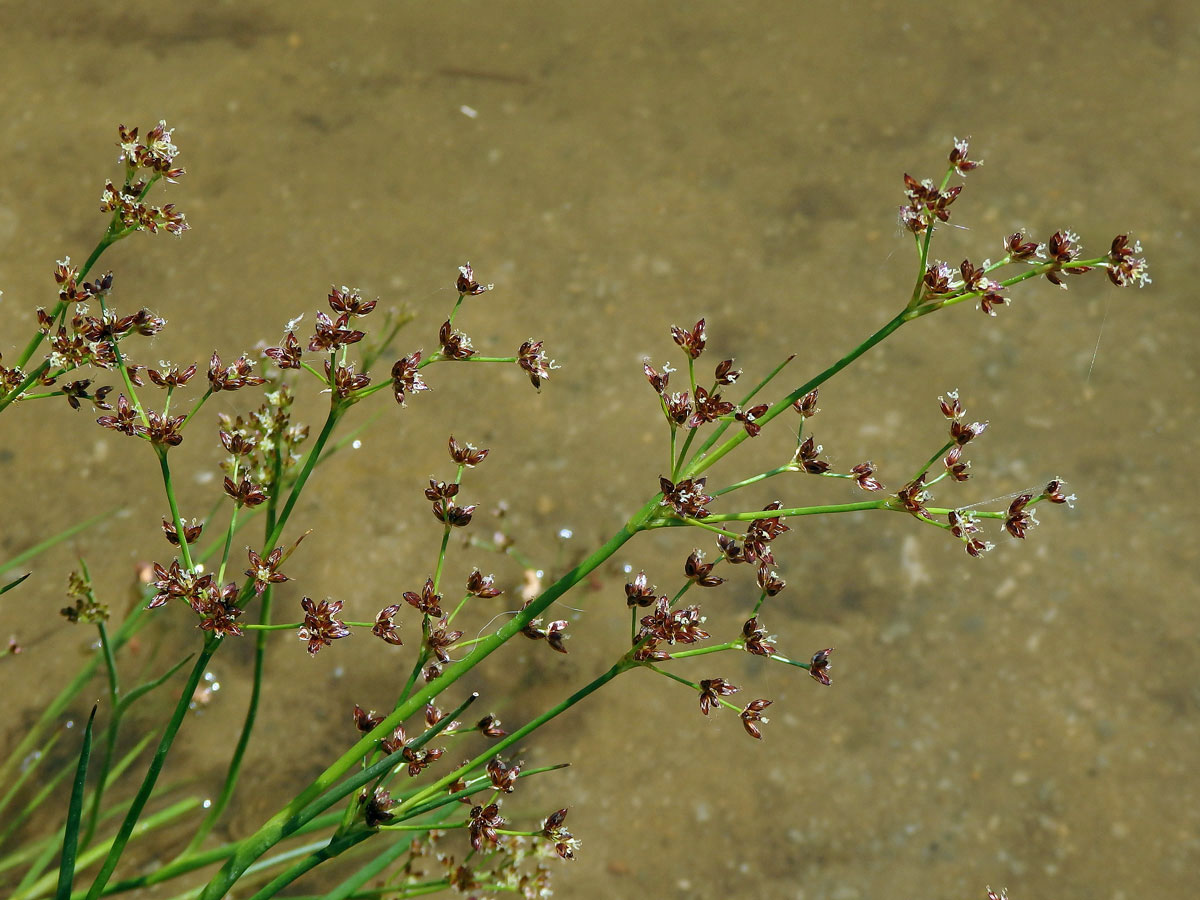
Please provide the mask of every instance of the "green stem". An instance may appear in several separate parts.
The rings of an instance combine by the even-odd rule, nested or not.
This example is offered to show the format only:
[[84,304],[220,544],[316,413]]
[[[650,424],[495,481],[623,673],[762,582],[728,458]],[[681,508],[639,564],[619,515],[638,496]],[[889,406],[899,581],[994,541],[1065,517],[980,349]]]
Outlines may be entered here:
[[796,471],[796,468],[789,463],[784,465],[748,478],[713,491],[713,496],[720,496],[762,481],[780,474],[790,472]]
[[[907,309],[900,312],[862,343],[822,372],[771,406],[765,414],[755,421],[760,425],[764,425],[776,416],[790,407],[792,403],[822,384],[897,330],[915,314]],[[686,465],[681,473],[685,477],[693,477],[703,472],[749,437],[744,428],[705,457],[699,453]]]
[[[128,841],[148,800],[189,707],[191,700],[211,657],[220,645],[220,639],[209,632],[205,638],[205,644],[194,665],[148,769],[142,784],[113,841],[111,848],[86,896],[86,900],[96,900],[101,894],[117,865]],[[181,541],[181,546],[186,546],[186,542]]]
[[159,459],[161,472],[165,491],[178,537],[182,561],[187,571],[194,571],[194,565],[191,556],[189,546],[185,538],[186,532],[176,499],[173,483],[167,456],[167,447],[155,444],[154,449]]
[[[660,496],[656,496],[641,509],[605,543],[545,591],[531,604],[493,634],[479,644],[468,658],[448,666],[441,675],[418,690],[334,762],[305,789],[273,816],[254,834],[250,836],[205,887],[199,900],[220,900],[252,862],[285,836],[285,827],[291,818],[319,797],[374,749],[377,742],[504,644],[566,592],[608,559],[636,533],[642,530],[659,505]],[[619,673],[614,670],[605,681]],[[522,730],[517,733],[522,736],[529,732]],[[600,685],[595,683],[588,692]]]
[[722,644],[709,646],[690,650],[670,652],[670,659],[679,659],[710,654],[712,653],[735,649],[741,649],[743,645],[741,641],[732,641]]
[[917,480],[924,474],[956,444],[956,441],[952,440],[945,444],[942,448],[933,455],[913,477],[909,479],[910,483]]
[[265,543],[263,554],[268,554],[278,543],[294,507],[301,493],[337,423],[347,409],[335,399],[331,405],[330,411],[320,433],[310,449],[300,472],[293,484],[287,500]]

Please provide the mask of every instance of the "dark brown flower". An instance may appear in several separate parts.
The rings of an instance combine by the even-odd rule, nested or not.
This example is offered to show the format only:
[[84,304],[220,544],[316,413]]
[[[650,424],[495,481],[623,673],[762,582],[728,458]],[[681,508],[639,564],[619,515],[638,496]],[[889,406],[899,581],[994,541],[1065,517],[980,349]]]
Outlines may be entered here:
[[499,804],[494,802],[485,807],[477,806],[473,807],[470,813],[468,829],[470,837],[470,844],[475,851],[480,851],[485,843],[495,848],[500,842],[500,837],[497,833],[497,829],[502,828],[506,821],[499,813]]
[[183,436],[180,430],[186,420],[186,415],[171,416],[153,411],[147,411],[146,416],[147,422],[143,430],[145,434],[152,443],[168,446],[177,446],[182,442]]
[[440,606],[441,595],[435,592],[432,576],[425,582],[420,595],[410,591],[403,593],[403,599],[412,606],[428,616],[439,617],[443,616],[443,612]]
[[568,810],[564,808],[553,813],[544,820],[542,832],[542,836],[554,842],[556,855],[565,860],[573,860],[575,856],[575,850],[580,846],[580,842],[563,826]]
[[504,793],[511,793],[515,790],[522,768],[522,763],[518,762],[511,765],[506,764],[500,757],[495,757],[486,764],[486,771],[493,788]]
[[439,340],[442,350],[442,356],[448,359],[459,360],[467,359],[477,352],[473,347],[469,337],[463,333],[453,330],[450,320],[445,320],[439,331]]
[[422,356],[422,351],[418,350],[410,356],[402,358],[395,363],[392,368],[393,388],[394,395],[397,403],[404,407],[407,395],[430,390],[419,373],[419,366]]
[[823,474],[831,470],[831,465],[828,461],[820,459],[819,455],[824,447],[815,443],[815,438],[810,435],[800,444],[793,458],[792,465],[809,474]]
[[239,431],[230,432],[220,428],[218,437],[226,451],[235,456],[246,456],[252,453],[257,446],[257,438]]
[[164,370],[150,368],[146,369],[147,376],[154,385],[164,388],[184,386],[197,373],[197,366],[193,363],[182,370],[173,366]]
[[690,330],[682,328],[676,325],[671,325],[671,334],[676,344],[680,346],[691,359],[697,359],[705,349],[706,341],[705,320],[701,317]]
[[777,573],[771,570],[768,565],[763,564],[758,567],[757,574],[757,583],[764,593],[768,596],[774,596],[781,592],[786,586],[786,581],[779,577]]
[[1081,254],[1081,249],[1077,244],[1080,236],[1068,230],[1055,231],[1046,245],[1046,254],[1055,265],[1044,273],[1047,280],[1061,287],[1067,287],[1063,275],[1078,275],[1090,271],[1091,267],[1074,264]]
[[478,569],[474,569],[466,582],[467,593],[482,599],[490,599],[503,594],[502,590],[494,586],[494,575],[483,576]]
[[1026,509],[1026,505],[1033,499],[1032,494],[1024,493],[1015,498],[1010,505],[1004,525],[1005,529],[1015,538],[1024,539],[1029,528],[1038,523],[1030,511]]
[[243,477],[240,483],[235,483],[229,476],[225,476],[223,483],[225,492],[239,504],[251,508],[265,502],[266,495],[262,488],[250,481],[249,477]]
[[102,426],[130,436],[139,436],[144,434],[145,430],[136,411],[129,403],[124,394],[120,394],[117,403],[117,410],[115,415],[106,415],[98,417],[96,421]]
[[469,261],[459,268],[459,274],[456,281],[456,288],[461,295],[477,295],[495,289],[493,284],[482,285],[475,280],[472,267]]
[[625,588],[627,599],[627,605],[631,608],[635,606],[648,607],[654,604],[657,599],[656,588],[648,583],[648,579],[644,571],[640,571],[630,583],[626,583]]
[[757,424],[756,420],[766,413],[770,407],[766,404],[760,404],[745,410],[738,410],[734,415],[735,420],[742,422],[744,428],[747,434],[751,437],[756,437],[761,431],[761,425]]
[[362,734],[367,734],[383,721],[384,716],[377,714],[373,709],[368,713],[355,703],[353,714],[353,719],[356,729]]
[[646,377],[653,388],[658,394],[662,395],[668,386],[670,373],[674,370],[668,365],[664,365],[663,370],[661,374],[646,361],[643,366]]
[[542,381],[549,377],[551,370],[559,368],[553,360],[548,360],[542,348],[543,342],[530,339],[521,344],[518,350],[518,365],[527,373],[534,388],[540,389]]
[[435,625],[431,625],[426,640],[430,652],[434,654],[441,663],[446,664],[450,662],[448,652],[451,646],[464,635],[462,630],[447,630],[448,620],[446,616],[442,616]]
[[810,418],[816,414],[819,410],[816,405],[819,393],[819,389],[814,389],[795,401],[792,405],[796,412],[805,418]]
[[288,331],[283,342],[282,346],[266,348],[263,352],[281,369],[300,369],[303,350],[293,331]]
[[483,461],[489,453],[489,449],[480,449],[469,443],[459,444],[451,434],[448,444],[450,457],[455,463],[469,467],[474,467]]
[[733,369],[734,359],[726,359],[719,362],[715,369],[715,380],[718,384],[727,386],[735,383],[742,374],[742,370],[737,370]]
[[970,160],[968,156],[968,140],[955,138],[953,146],[949,156],[950,163],[960,175],[964,175],[982,165],[982,161]]
[[378,300],[364,301],[358,289],[350,289],[343,285],[340,289],[331,285],[328,301],[331,307],[336,314],[358,317],[363,317],[370,313],[377,306]]
[[263,376],[252,375],[253,362],[244,355],[240,356],[233,364],[227,367],[223,366],[220,356],[214,351],[210,361],[208,376],[210,388],[213,392],[236,390],[246,386],[261,385],[267,381]]
[[762,656],[770,656],[775,654],[776,650],[755,616],[745,622],[742,627],[743,647],[749,653]]
[[327,314],[320,310],[315,316],[315,331],[309,342],[308,349],[312,351],[325,351],[332,352],[342,347],[361,341],[366,334],[362,331],[349,328],[349,314],[343,314],[333,321]]
[[904,509],[919,518],[929,518],[924,505],[930,497],[925,488],[926,473],[922,473],[918,478],[902,487],[896,495]]
[[[743,540],[742,554],[743,560],[749,562],[756,561],[770,565],[774,565],[774,557],[770,546],[774,539],[791,530],[779,516],[757,518],[750,522]],[[776,500],[762,508],[764,512],[782,509],[782,501]]]
[[493,714],[489,714],[480,720],[475,726],[483,736],[490,738],[498,738],[506,736],[507,732],[501,726],[501,722],[499,718]]
[[254,579],[254,590],[256,595],[261,595],[268,585],[282,583],[289,580],[287,576],[276,570],[283,557],[283,548],[277,547],[269,553],[265,559],[252,549],[248,548],[248,558],[251,568],[245,571],[246,576]]
[[950,265],[941,261],[928,265],[923,280],[925,293],[930,296],[939,296],[952,293],[962,286],[957,279],[957,273]]
[[720,585],[724,582],[723,578],[711,574],[716,563],[704,563],[704,552],[698,548],[693,550],[685,562],[685,576],[701,587],[712,587]]
[[831,685],[831,681],[828,671],[831,666],[829,655],[835,648],[832,647],[823,649],[815,653],[810,662],[809,671],[811,676],[821,684],[827,686]]
[[304,626],[297,632],[300,639],[307,642],[307,649],[310,655],[314,657],[323,646],[330,646],[334,640],[348,636],[350,631],[343,622],[336,618],[344,604],[340,601],[331,602],[324,599],[317,605],[307,596],[300,601],[305,613]]
[[400,609],[400,605],[392,604],[382,609],[377,615],[375,624],[372,628],[372,634],[393,645],[399,645],[403,643],[393,623],[393,618]]
[[212,586],[213,578],[211,574],[198,575],[197,573],[183,569],[177,558],[166,568],[157,563],[153,564],[153,571],[155,579],[150,585],[157,591],[146,606],[151,609],[159,607],[174,599],[182,599],[195,608]]
[[875,478],[875,470],[872,461],[867,461],[857,465],[852,468],[850,473],[854,478],[861,489],[872,492],[878,491],[882,490],[884,486]]
[[549,647],[559,653],[566,655],[568,652],[565,646],[565,642],[570,636],[565,632],[568,625],[567,620],[556,620],[549,623],[546,629],[545,639]]
[[338,365],[335,369],[327,359],[324,364],[324,371],[327,380],[336,395],[341,399],[346,399],[351,394],[368,386],[371,380],[369,375],[365,373],[355,373],[353,365]]
[[229,636],[240,636],[244,633],[235,620],[243,614],[244,610],[237,605],[238,587],[235,583],[228,583],[224,588],[218,591],[216,587],[212,586],[192,602],[193,609],[202,617],[198,627],[222,637]]
[[948,452],[943,461],[948,474],[957,482],[963,482],[971,478],[968,470],[970,466],[970,461],[961,459],[962,445],[955,444]]
[[715,498],[703,492],[706,482],[706,476],[697,479],[687,478],[673,484],[669,479],[660,476],[660,488],[664,496],[659,505],[672,507],[679,515],[690,518],[702,518],[709,515],[707,505]]
[[432,512],[435,518],[444,523],[453,527],[463,527],[469,524],[478,505],[458,506],[446,500],[440,500],[433,503]]
[[981,297],[979,307],[982,312],[989,316],[996,316],[995,307],[1006,304],[1008,299],[997,291],[991,289]]
[[1025,240],[1025,236],[1020,232],[1015,232],[1008,236],[1003,243],[1007,258],[1014,261],[1025,261],[1035,258],[1044,247],[1040,243]]
[[696,428],[706,423],[715,421],[719,418],[732,412],[735,408],[732,402],[724,401],[719,393],[710,394],[704,387],[696,387],[694,403],[694,411],[688,419],[686,424],[690,428]]
[[654,642],[678,643],[691,644],[710,637],[709,633],[701,628],[705,618],[700,614],[699,606],[695,605],[673,610],[667,597],[663,596],[657,599],[653,612],[640,620],[641,627],[637,636],[638,641],[648,637]]
[[719,705],[719,697],[732,695],[740,689],[726,682],[722,677],[700,680],[700,692],[699,701],[701,712],[707,716],[712,708]]
[[754,699],[739,713],[744,728],[751,737],[758,739],[762,737],[759,724],[766,724],[770,721],[760,713],[773,702],[765,699]]
[[[184,525],[184,537],[187,544],[192,544],[198,539],[202,532],[203,528],[203,523],[198,523],[193,518],[190,525]],[[168,542],[175,546],[179,546],[179,538],[175,524],[164,517],[162,520],[162,528]]]
[[978,437],[988,427],[988,422],[981,422],[967,423],[956,420],[952,420],[950,424],[950,437],[960,446],[964,446],[976,437]]
[[662,400],[664,405],[664,409],[669,421],[676,426],[681,426],[688,422],[692,414],[691,398],[689,392],[684,391],[663,395]]
[[1062,490],[1066,482],[1059,478],[1055,478],[1049,482],[1043,491],[1042,497],[1050,502],[1072,506],[1073,502],[1076,498],[1075,494],[1068,495],[1064,494]]
[[1114,285],[1122,287],[1134,282],[1143,287],[1153,282],[1148,273],[1148,265],[1146,259],[1133,255],[1142,253],[1140,242],[1135,241],[1131,247],[1127,234],[1121,234],[1114,238],[1108,256],[1106,271],[1107,276]]
[[362,806],[365,823],[370,828],[376,828],[393,820],[395,816],[390,812],[393,802],[389,792],[381,787],[375,789],[368,800],[365,790],[362,795]]

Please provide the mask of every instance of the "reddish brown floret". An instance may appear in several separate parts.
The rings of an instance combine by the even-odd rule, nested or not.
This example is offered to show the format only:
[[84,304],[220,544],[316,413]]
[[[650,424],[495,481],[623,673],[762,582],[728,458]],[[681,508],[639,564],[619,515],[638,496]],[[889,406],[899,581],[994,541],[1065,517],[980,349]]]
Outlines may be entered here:
[[245,571],[246,576],[254,579],[254,590],[256,595],[261,595],[268,585],[282,583],[289,580],[287,576],[276,570],[283,557],[283,548],[276,547],[269,553],[265,559],[252,549],[248,549],[248,558],[251,568]]
[[419,350],[414,353],[397,361],[392,367],[393,392],[397,403],[404,407],[407,395],[430,390],[419,373],[419,366],[423,353]]
[[489,453],[489,449],[480,449],[469,443],[461,444],[451,435],[448,442],[448,446],[450,457],[455,463],[469,467],[474,467],[483,461]]
[[341,601],[332,602],[325,600],[316,605],[309,597],[303,597],[301,603],[305,613],[304,624],[298,632],[299,639],[307,642],[307,649],[310,655],[315,656],[323,646],[330,646],[332,641],[348,636],[350,631],[343,622],[336,618],[343,606]]
[[754,699],[739,713],[744,728],[751,737],[761,740],[760,724],[766,724],[769,720],[760,713],[773,702],[765,699]]
[[444,616],[440,605],[441,595],[435,592],[432,578],[430,576],[425,583],[420,594],[413,592],[404,592],[403,597],[405,601],[425,615],[436,617]]
[[823,685],[828,686],[832,683],[828,672],[831,666],[829,656],[835,648],[832,647],[823,649],[814,654],[810,662],[809,670],[811,677]]
[[711,679],[700,680],[700,692],[699,701],[701,712],[707,716],[712,708],[719,705],[719,697],[732,695],[740,690],[720,677]]
[[701,317],[690,330],[674,325],[670,326],[673,339],[685,352],[693,360],[699,357],[705,348],[706,342],[705,320]]

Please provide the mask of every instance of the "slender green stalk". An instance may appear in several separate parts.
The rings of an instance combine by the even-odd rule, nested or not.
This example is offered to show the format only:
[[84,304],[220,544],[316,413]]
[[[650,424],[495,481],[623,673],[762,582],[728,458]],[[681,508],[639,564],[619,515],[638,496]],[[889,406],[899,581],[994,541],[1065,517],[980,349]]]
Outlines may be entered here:
[[[915,315],[907,309],[900,312],[867,339],[822,372],[771,406],[755,423],[764,425],[812,390],[818,387],[893,333]],[[746,430],[742,430],[707,455],[702,455],[703,449],[686,465],[681,473],[685,477],[694,477],[705,471],[749,437]]]
[[333,858],[375,834],[374,830],[365,827],[357,831],[334,837],[327,845],[316,851],[311,853],[273,879],[265,886],[253,895],[249,900],[265,900],[272,897],[289,884],[326,861]]
[[[97,900],[116,867],[119,860],[145,806],[149,799],[173,742],[181,726],[192,697],[208,663],[220,644],[220,639],[209,632],[205,638],[205,644],[194,665],[166,728],[140,788],[113,841],[111,848],[86,896],[88,900]],[[187,543],[181,540],[181,547]]]
[[94,720],[98,707],[94,704],[84,730],[82,745],[68,806],[56,894],[57,900],[69,900],[74,877],[76,857],[88,765],[90,760]]
[[720,496],[765,480],[783,473],[796,472],[796,467],[790,464],[786,464],[781,466],[718,489],[713,490],[713,496]]
[[295,815],[322,794],[372,750],[378,740],[408,718],[506,642],[562,595],[610,557],[645,525],[658,506],[660,497],[656,496],[608,540],[582,562],[552,585],[532,603],[495,633],[479,644],[471,656],[446,668],[443,674],[417,691],[333,763],[304,790],[245,841],[239,850],[212,879],[201,894],[201,900],[219,900],[250,864],[283,837],[285,824]]
[[174,523],[179,540],[178,544],[183,564],[187,571],[194,571],[194,564],[191,558],[189,545],[184,538],[185,529],[176,498],[168,460],[167,448],[156,444],[154,448],[159,461],[164,487]]
[[321,431],[311,447],[299,474],[293,484],[287,500],[265,543],[263,554],[269,553],[278,543],[292,511],[337,423],[347,408],[334,400]]
[[523,726],[491,745],[488,750],[432,784],[425,786],[391,811],[399,818],[403,818],[406,812],[411,814],[421,802],[439,792],[476,767],[485,764],[508,747],[519,741],[575,705],[622,673],[639,664],[632,661],[632,652],[627,652],[624,656],[603,673],[562,701],[550,708]]
[[[190,872],[203,868],[226,859],[234,853],[239,844],[234,842],[217,847],[181,856],[148,874],[110,884],[104,891],[105,896],[135,890],[172,880]],[[313,818],[297,828],[291,836],[298,837],[338,825],[339,812]],[[306,853],[314,849],[312,844],[300,849]],[[82,895],[72,900],[82,900]],[[324,845],[324,840],[315,846]]]
[[[99,770],[92,796],[90,810],[81,845],[87,847],[92,840],[99,817],[104,793],[115,748],[122,708],[120,704],[121,694],[115,657],[106,624],[102,621],[97,623],[101,650],[105,658],[105,666],[109,681],[110,718],[105,730],[104,744]],[[94,593],[89,589],[88,595],[95,603]],[[85,568],[85,576],[90,580]]]
[[[723,436],[726,431],[736,420],[730,417],[720,420],[689,462],[693,462],[702,458],[713,445]],[[794,353],[782,361],[747,393],[738,404],[743,408],[748,407],[751,400],[775,378],[795,357]]]
[[[199,805],[200,801],[197,797],[189,797],[146,817],[138,823],[133,835],[139,836],[161,827],[178,819]],[[32,885],[18,886],[17,892],[8,900],[33,900],[48,894],[54,876],[48,875]],[[79,855],[76,865],[77,871],[82,871],[100,858],[113,843],[111,838]],[[85,895],[82,890],[71,893],[72,900],[81,900]]]
[[[199,848],[221,817],[231,801],[237,786],[243,760],[251,738],[261,698],[265,667],[265,653],[268,636],[267,631],[260,631],[256,638],[254,666],[250,694],[242,729],[230,760],[220,794],[209,810],[181,855],[185,856]],[[273,590],[269,585],[264,591],[260,600],[260,624],[266,627],[270,622]]]
[[661,518],[655,520],[647,526],[651,528],[702,525],[710,525],[717,522],[748,521],[777,517],[781,518],[849,512],[879,509],[893,509],[890,497],[876,500],[853,503],[821,505],[805,507],[749,511],[737,513],[715,514],[694,520],[678,518]]

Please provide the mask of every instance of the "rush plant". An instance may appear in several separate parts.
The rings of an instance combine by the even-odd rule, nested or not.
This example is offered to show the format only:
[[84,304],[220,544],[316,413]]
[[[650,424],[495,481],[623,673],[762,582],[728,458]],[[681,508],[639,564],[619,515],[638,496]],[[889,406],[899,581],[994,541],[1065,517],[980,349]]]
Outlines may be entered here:
[[[1026,281],[1042,278],[1060,286],[1098,269],[1117,287],[1150,282],[1139,245],[1119,234],[1104,254],[1085,256],[1076,235],[1064,228],[1041,242],[1020,232],[998,236],[995,259],[947,264],[931,257],[931,246],[962,191],[962,178],[980,165],[957,139],[939,180],[905,178],[900,224],[917,251],[912,283],[901,290],[895,314],[848,353],[801,381],[784,374],[789,360],[746,377],[730,358],[706,365],[706,320],[670,329],[680,360],[642,370],[661,413],[664,467],[634,514],[565,574],[498,609],[496,598],[514,589],[486,570],[484,542],[450,541],[473,524],[472,481],[498,461],[460,436],[446,436],[447,468],[423,490],[432,515],[428,574],[423,583],[374,600],[374,620],[349,621],[340,598],[303,598],[295,609],[277,609],[272,600],[309,526],[296,515],[300,496],[322,490],[322,465],[337,448],[346,411],[360,402],[396,407],[438,401],[442,392],[427,394],[440,366],[472,363],[517,366],[539,391],[558,368],[537,339],[526,340],[511,356],[483,357],[462,328],[471,306],[494,296],[468,263],[457,269],[454,300],[427,354],[416,340],[396,352],[407,318],[349,287],[332,287],[308,331],[297,320],[266,349],[227,360],[202,348],[186,365],[148,364],[138,339],[159,333],[167,323],[155,311],[116,309],[112,273],[94,274],[105,249],[135,232],[185,234],[189,223],[175,205],[150,202],[182,175],[172,131],[161,122],[147,133],[119,127],[122,178],[103,187],[104,233],[82,266],[65,257],[53,270],[58,299],[37,311],[34,333],[0,368],[0,414],[41,401],[97,410],[95,424],[128,438],[131,458],[160,484],[166,500],[162,548],[141,601],[117,623],[85,566],[70,575],[65,621],[96,630],[96,652],[5,757],[0,787],[0,881],[11,898],[97,898],[137,890],[198,898],[271,897],[318,871],[327,898],[408,897],[452,889],[471,894],[546,894],[553,862],[573,859],[581,844],[566,827],[566,807],[533,821],[509,821],[502,804],[527,778],[559,767],[551,760],[532,765],[513,755],[530,734],[626,673],[660,676],[709,715],[726,708],[750,739],[761,739],[773,700],[746,693],[720,675],[720,659],[743,652],[829,687],[834,647],[792,648],[770,600],[787,587],[775,546],[795,517],[867,510],[898,514],[960,543],[967,557],[991,550],[986,528],[1024,540],[1044,505],[1071,505],[1064,481],[1051,473],[994,508],[960,492],[970,477],[968,452],[988,423],[969,420],[957,390],[936,398],[946,427],[890,490],[869,459],[837,472],[812,431],[822,385],[901,327],[954,306],[971,306],[996,317]],[[338,654],[350,634],[392,645],[396,665],[392,704],[380,712],[348,708],[345,749],[258,827],[225,842],[213,836],[238,799],[246,748],[255,739],[260,696],[276,653]],[[550,652],[568,653],[568,621],[553,615],[560,600],[637,535],[660,528],[691,528],[696,549],[672,566],[632,575],[611,614],[630,616],[630,638],[591,681],[510,730],[475,707],[481,696],[461,688],[460,679],[514,642],[541,641]],[[165,798],[158,780],[214,656],[234,641],[254,642],[249,705],[213,803]],[[194,653],[131,687],[121,652],[151,616],[170,617],[171,627],[196,631]],[[223,462],[207,512],[179,508],[174,450],[185,440],[219,442]],[[770,427],[795,435],[791,454],[747,476],[714,480],[709,470]],[[736,633],[710,634],[698,599],[729,579],[755,582],[755,598]],[[122,864],[128,850],[181,822],[192,837],[149,873]],[[177,697],[157,732],[131,742],[121,729],[130,707],[156,690]],[[50,753],[85,689],[100,677],[107,686],[69,758]],[[863,499],[839,504],[806,505],[806,477],[844,479]],[[325,419],[311,431],[292,416],[296,395],[310,391],[327,399]],[[738,502],[742,489],[770,480],[782,497],[760,509]],[[236,391],[242,414],[212,415],[208,400]],[[62,813],[56,834],[29,827],[50,804]],[[2,663],[37,670],[36,653]],[[8,450],[30,452],[6,429]],[[0,567],[0,574],[25,562],[25,555]]]

